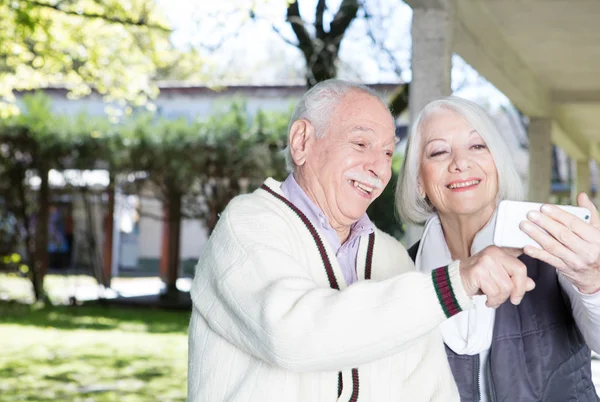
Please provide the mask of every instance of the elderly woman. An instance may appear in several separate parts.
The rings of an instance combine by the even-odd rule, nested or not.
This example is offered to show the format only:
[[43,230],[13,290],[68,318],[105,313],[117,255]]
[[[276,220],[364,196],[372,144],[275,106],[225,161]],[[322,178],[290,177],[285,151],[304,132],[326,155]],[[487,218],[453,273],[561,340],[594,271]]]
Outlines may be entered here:
[[[456,315],[441,326],[448,358],[463,401],[599,401],[591,377],[591,350],[600,351],[600,221],[597,210],[584,193],[578,196],[578,204],[591,210],[593,217],[590,225],[555,207],[548,205],[539,213],[529,213],[531,221],[523,222],[520,227],[541,245],[543,249],[527,246],[520,260],[527,266],[528,276],[536,282],[536,289],[526,294],[519,305],[505,303],[496,309],[486,307],[486,296],[475,296],[476,308]],[[425,225],[422,237],[409,251],[415,262],[417,270],[427,272],[456,260],[462,260],[491,245],[498,202],[503,199],[519,200],[522,195],[522,186],[508,149],[487,113],[471,101],[449,97],[429,103],[416,119],[410,135],[408,147],[397,189],[396,200],[399,215],[406,222]]]

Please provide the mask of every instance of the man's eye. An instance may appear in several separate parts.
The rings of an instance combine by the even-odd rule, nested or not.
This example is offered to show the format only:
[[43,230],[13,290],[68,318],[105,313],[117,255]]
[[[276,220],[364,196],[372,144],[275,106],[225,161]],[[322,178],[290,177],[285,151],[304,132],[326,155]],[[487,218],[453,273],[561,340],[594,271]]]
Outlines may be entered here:
[[367,147],[366,146],[366,144],[361,142],[356,142],[355,145],[356,145],[361,148]]

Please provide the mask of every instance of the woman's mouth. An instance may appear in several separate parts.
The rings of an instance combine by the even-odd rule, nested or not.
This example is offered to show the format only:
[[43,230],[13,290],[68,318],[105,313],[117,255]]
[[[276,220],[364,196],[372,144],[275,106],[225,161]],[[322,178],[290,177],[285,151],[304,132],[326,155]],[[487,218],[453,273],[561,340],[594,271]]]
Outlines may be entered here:
[[482,180],[476,179],[470,179],[472,180],[461,181],[457,181],[453,182],[446,186],[448,188],[451,190],[458,190],[469,189],[474,187],[478,185],[481,181]]

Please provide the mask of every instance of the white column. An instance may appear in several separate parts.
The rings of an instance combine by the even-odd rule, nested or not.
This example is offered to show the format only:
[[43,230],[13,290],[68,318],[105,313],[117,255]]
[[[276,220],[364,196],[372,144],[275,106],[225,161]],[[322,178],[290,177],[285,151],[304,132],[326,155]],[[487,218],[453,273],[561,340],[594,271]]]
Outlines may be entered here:
[[544,117],[531,117],[528,128],[529,146],[529,166],[528,189],[528,200],[538,202],[548,202],[551,190],[552,147],[551,138],[552,119]]
[[572,196],[572,201],[573,205],[576,205],[576,196],[581,192],[585,192],[592,200],[591,186],[591,182],[590,178],[591,176],[590,161],[586,159],[585,160],[577,161],[576,164],[576,169],[575,182],[573,187]]
[[[408,2],[413,8],[412,26],[411,30],[412,40],[412,78],[410,86],[409,109],[412,121],[428,102],[443,96],[451,95],[451,74],[453,45],[453,33],[454,25],[453,0],[423,1],[412,0]],[[406,225],[405,245],[410,246],[420,238],[422,231],[422,226]]]

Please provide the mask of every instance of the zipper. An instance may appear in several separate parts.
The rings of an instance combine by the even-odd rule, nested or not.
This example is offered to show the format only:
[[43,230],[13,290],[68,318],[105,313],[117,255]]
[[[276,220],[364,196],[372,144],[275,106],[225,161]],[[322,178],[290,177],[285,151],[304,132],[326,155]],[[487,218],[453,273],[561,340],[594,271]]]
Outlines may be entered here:
[[493,378],[492,373],[491,357],[492,347],[490,347],[488,354],[487,364],[488,370],[488,390],[489,402],[493,402],[497,401],[497,398],[495,390]]
[[481,400],[481,385],[480,366],[481,362],[480,361],[480,356],[478,353],[475,360],[476,364],[476,379],[477,377],[476,401],[480,402]]

